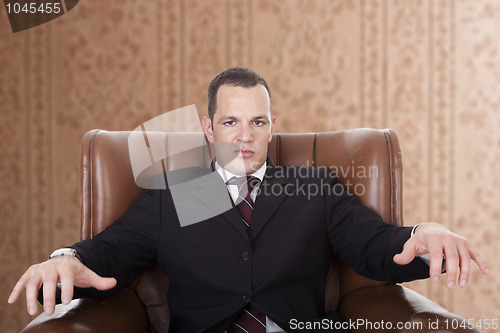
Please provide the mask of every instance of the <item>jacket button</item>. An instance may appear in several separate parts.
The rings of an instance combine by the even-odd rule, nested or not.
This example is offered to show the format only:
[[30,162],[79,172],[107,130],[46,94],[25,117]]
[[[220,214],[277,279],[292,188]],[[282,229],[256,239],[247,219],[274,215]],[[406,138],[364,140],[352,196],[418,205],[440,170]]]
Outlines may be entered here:
[[250,302],[250,297],[248,295],[244,295],[242,298],[243,302],[248,303]]
[[243,252],[241,256],[241,259],[246,262],[247,261],[250,259],[250,256],[248,252]]

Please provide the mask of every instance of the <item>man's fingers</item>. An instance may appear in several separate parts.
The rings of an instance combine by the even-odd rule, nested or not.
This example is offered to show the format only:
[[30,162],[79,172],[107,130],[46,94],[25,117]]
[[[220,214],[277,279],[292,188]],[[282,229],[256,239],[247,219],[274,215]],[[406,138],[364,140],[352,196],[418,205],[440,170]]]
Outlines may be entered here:
[[444,251],[446,259],[446,283],[447,287],[451,289],[455,286],[460,262],[460,258],[457,250],[455,246],[448,245],[450,246],[445,247]]
[[48,315],[53,314],[55,309],[55,298],[58,281],[61,283],[61,300],[63,304],[67,304],[73,299],[73,290],[74,286],[83,287],[94,287],[100,290],[107,290],[113,288],[117,283],[116,279],[112,278],[104,278],[99,276],[94,272],[82,264],[77,258],[69,256],[61,256],[49,260],[43,263],[31,266],[21,277],[14,287],[9,297],[8,302],[13,303],[18,299],[23,289],[26,289],[27,310],[30,315],[36,314],[38,309],[38,295],[39,289],[43,286],[43,294],[44,312]]
[[460,267],[459,286],[463,288],[467,285],[469,279],[470,269],[470,262],[471,256],[470,258],[469,252],[465,246],[461,246],[458,248],[458,252],[460,257]]
[[116,279],[112,278],[104,278],[98,275],[91,270],[85,267],[83,271],[80,274],[74,284],[80,287],[93,287],[99,290],[107,290],[113,288],[117,283]]
[[18,298],[20,294],[24,288],[25,284],[25,275],[23,275],[16,284],[13,289],[9,297],[8,302],[9,303],[11,304],[15,302]]
[[60,280],[61,284],[61,299],[62,303],[66,305],[70,303],[73,297],[74,285],[74,280],[73,275],[69,274],[61,274]]
[[56,272],[49,272],[45,277],[43,283],[43,303],[44,311],[46,315],[50,315],[54,312],[55,306],[55,297],[57,285],[58,278]]
[[116,286],[117,282],[115,278],[111,278],[107,277],[106,278],[100,277],[100,279],[96,287],[99,290],[107,290],[112,288]]
[[30,279],[26,285],[26,294],[27,308],[28,312],[31,316],[36,314],[38,310],[37,305],[37,301],[38,291],[40,287],[40,281],[36,279]]
[[437,282],[442,272],[443,250],[443,246],[442,242],[436,239],[432,239],[427,243],[429,248],[428,251],[430,262],[429,266],[429,271],[430,277],[433,282]]
[[396,264],[403,265],[409,264],[415,257],[417,255],[416,246],[415,242],[413,238],[411,238],[404,244],[403,249],[404,250],[400,253],[395,255],[393,259],[393,260]]
[[472,248],[469,244],[467,244],[467,248],[468,252],[470,255],[471,259],[475,261],[478,266],[483,274],[485,275],[489,275],[491,273],[490,272],[486,264],[482,258],[477,251]]

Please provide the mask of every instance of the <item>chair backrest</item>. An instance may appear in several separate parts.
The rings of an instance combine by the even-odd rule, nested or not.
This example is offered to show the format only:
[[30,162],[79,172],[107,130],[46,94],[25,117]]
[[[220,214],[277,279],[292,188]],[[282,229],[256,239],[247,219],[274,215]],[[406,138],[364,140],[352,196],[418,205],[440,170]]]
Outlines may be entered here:
[[[274,165],[294,165],[325,166],[330,167],[337,175],[342,183],[361,200],[361,202],[378,213],[388,223],[402,226],[402,164],[400,148],[396,133],[392,130],[356,129],[344,131],[296,134],[275,134],[269,146],[269,156]],[[100,130],[92,130],[85,134],[82,143],[81,168],[81,239],[91,238],[126,212],[129,207],[140,197],[144,190],[136,185],[129,156],[128,139],[131,132],[111,132]],[[156,268],[150,268],[135,283],[134,287],[147,309],[152,331],[166,331],[169,323],[166,295],[168,288],[168,279]],[[340,297],[354,290],[367,286],[386,284],[364,278],[356,274],[346,265],[337,260],[334,255],[327,285],[326,308],[330,310],[337,310]],[[190,133],[174,136],[166,137],[165,148],[175,147],[177,140],[188,140],[201,142],[204,138],[202,133]],[[163,166],[167,170],[183,167],[173,159],[165,162]],[[199,161],[189,162],[207,165],[210,160],[210,151]]]

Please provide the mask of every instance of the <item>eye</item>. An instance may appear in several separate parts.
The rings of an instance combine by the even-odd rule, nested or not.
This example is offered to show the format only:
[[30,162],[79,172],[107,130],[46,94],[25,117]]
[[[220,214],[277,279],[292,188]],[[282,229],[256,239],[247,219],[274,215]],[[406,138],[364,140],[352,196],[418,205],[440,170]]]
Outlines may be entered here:
[[235,121],[231,120],[229,121],[227,121],[222,124],[226,126],[231,126],[235,125]]
[[260,120],[255,120],[254,123],[256,126],[261,126],[265,125],[265,122]]

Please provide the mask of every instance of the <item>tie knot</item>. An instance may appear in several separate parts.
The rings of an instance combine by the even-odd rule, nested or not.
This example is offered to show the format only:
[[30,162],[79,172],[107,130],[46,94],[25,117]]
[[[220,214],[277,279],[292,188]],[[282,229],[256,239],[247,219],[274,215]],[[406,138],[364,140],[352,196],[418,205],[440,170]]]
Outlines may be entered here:
[[245,177],[233,177],[227,181],[228,186],[229,185],[234,185],[238,186],[238,191],[240,192],[246,190],[248,187],[248,192],[251,192],[255,186],[257,186],[260,182],[260,181],[257,177],[248,175]]

